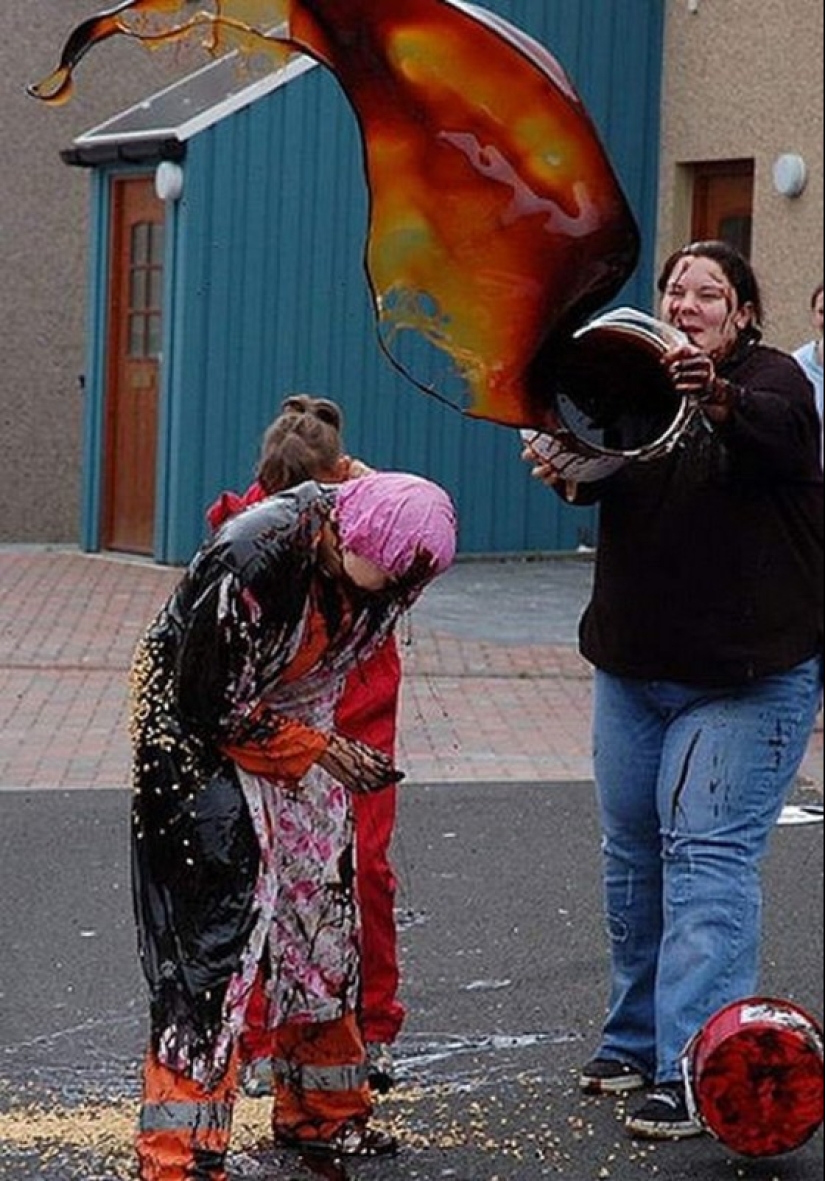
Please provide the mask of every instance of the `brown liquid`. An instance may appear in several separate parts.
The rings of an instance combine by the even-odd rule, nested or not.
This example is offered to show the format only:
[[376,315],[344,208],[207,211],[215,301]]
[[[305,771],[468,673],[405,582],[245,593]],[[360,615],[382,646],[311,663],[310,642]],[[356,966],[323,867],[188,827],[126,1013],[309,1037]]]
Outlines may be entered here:
[[[412,380],[478,416],[513,425],[541,425],[549,405],[547,385],[532,380],[538,359],[553,354],[570,331],[617,292],[635,268],[639,248],[637,227],[588,114],[557,61],[542,47],[491,13],[484,19],[444,0],[338,0],[131,0],[78,26],[65,46],[58,71],[31,92],[48,102],[61,102],[70,94],[73,69],[92,46],[122,32],[150,44],[205,38],[215,56],[232,48],[271,55],[275,69],[293,47],[311,54],[333,71],[356,112],[362,133],[371,204],[366,261],[384,348]],[[419,367],[424,351],[407,348],[410,333],[437,353],[433,373]],[[288,27],[269,37],[263,35],[285,19]]]

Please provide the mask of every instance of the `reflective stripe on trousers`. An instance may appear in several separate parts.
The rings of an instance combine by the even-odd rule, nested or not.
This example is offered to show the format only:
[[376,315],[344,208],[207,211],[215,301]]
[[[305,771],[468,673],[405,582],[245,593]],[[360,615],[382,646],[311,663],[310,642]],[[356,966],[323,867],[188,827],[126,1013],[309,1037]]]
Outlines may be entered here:
[[165,1067],[150,1053],[145,1060],[143,1097],[136,1143],[141,1181],[226,1181],[225,1160],[230,1138],[235,1097],[237,1090],[237,1056],[233,1055],[227,1074],[213,1090],[208,1091],[196,1082]]
[[365,1123],[372,1113],[373,1103],[367,1080],[366,1058],[356,1015],[350,1012],[338,1021],[317,1024],[289,1023],[274,1030],[272,1043],[276,1098],[273,1119],[274,1132],[292,1138],[319,1140],[331,1139],[349,1121]]
[[230,1131],[232,1119],[232,1105],[226,1102],[219,1103],[213,1102],[190,1103],[182,1102],[168,1102],[160,1104],[145,1103],[141,1109],[140,1122],[140,1132],[171,1131],[190,1128],[194,1135],[203,1130],[213,1130]]
[[307,1090],[332,1092],[341,1091],[356,1091],[368,1083],[368,1077],[366,1063],[359,1065],[349,1065],[333,1067],[297,1066],[281,1060],[273,1060],[271,1065],[273,1077],[276,1083],[282,1083],[297,1091]]

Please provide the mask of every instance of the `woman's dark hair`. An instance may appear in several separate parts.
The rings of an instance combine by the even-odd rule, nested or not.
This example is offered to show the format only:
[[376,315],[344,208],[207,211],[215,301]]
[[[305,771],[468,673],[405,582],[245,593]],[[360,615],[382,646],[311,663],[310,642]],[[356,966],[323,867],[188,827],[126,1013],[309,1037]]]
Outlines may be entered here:
[[815,288],[810,299],[810,308],[813,312],[817,300],[825,288],[824,282],[820,282]]
[[657,285],[660,294],[664,294],[674,269],[680,260],[688,257],[707,258],[715,262],[723,272],[736,293],[740,306],[748,304],[752,307],[753,321],[745,327],[739,337],[754,340],[761,340],[764,314],[762,297],[759,284],[751,264],[735,247],[721,240],[709,240],[691,243],[674,252],[664,263]]
[[256,477],[267,495],[272,495],[308,480],[323,479],[331,475],[342,456],[343,446],[341,435],[342,414],[338,406],[329,400],[303,395],[292,395],[282,402],[282,411],[265,431]]

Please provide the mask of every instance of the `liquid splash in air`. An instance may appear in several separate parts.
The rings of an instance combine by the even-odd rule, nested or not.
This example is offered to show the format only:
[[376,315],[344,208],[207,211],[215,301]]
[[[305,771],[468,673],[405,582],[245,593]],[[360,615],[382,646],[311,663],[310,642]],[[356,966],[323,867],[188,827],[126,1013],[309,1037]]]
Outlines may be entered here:
[[543,426],[548,421],[552,375],[573,331],[616,294],[635,269],[640,241],[634,218],[591,119],[561,66],[548,50],[493,13],[460,0],[131,0],[79,23],[66,42],[57,71],[29,92],[50,103],[70,96],[74,69],[92,47],[116,35],[130,36],[151,47],[178,41],[201,42],[214,57],[230,52],[271,55],[274,70],[295,53],[308,54],[332,71],[355,111],[362,135],[370,211],[365,260],[382,344],[390,359],[416,384],[474,416],[513,426]]

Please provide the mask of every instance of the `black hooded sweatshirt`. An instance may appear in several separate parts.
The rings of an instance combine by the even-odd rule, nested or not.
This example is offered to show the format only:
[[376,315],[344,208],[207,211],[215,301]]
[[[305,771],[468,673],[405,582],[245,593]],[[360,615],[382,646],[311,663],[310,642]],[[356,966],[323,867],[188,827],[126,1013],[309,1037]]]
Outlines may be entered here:
[[578,503],[600,501],[600,524],[593,594],[580,625],[581,652],[594,666],[618,676],[712,687],[738,686],[771,674],[784,672],[822,652],[823,481],[820,454],[820,426],[810,385],[795,360],[777,350],[753,343],[741,347],[718,371],[737,388],[733,413],[725,425],[713,426],[698,415],[671,454],[648,462],[635,461],[599,484],[579,486]]

